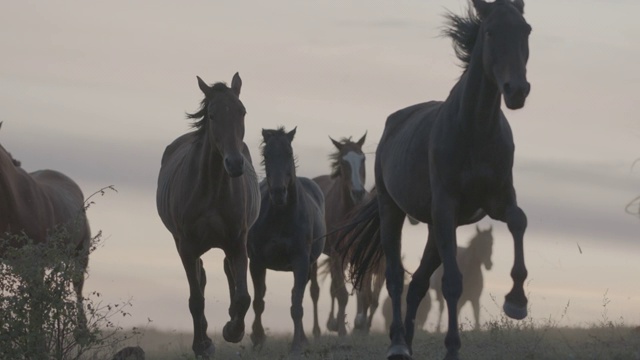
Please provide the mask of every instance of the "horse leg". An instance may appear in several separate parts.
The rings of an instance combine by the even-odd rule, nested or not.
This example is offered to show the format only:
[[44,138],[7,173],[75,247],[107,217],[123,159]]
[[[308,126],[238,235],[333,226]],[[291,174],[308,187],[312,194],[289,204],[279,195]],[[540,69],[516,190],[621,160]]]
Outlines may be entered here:
[[516,205],[514,204],[507,209],[505,218],[508,228],[512,235],[514,244],[514,264],[511,271],[511,276],[513,280],[513,288],[505,297],[505,301],[503,308],[506,315],[514,319],[524,319],[527,315],[527,299],[523,288],[524,282],[527,276],[527,271],[524,259],[523,242],[523,238],[527,225],[527,219],[525,213]]
[[381,274],[376,274],[375,279],[373,283],[373,287],[371,301],[371,305],[368,319],[367,324],[368,329],[370,329],[372,324],[372,320],[374,315],[376,311],[379,306],[379,298],[382,288],[384,284],[384,276]]
[[411,359],[411,353],[405,339],[405,330],[402,321],[402,295],[404,283],[404,271],[401,258],[401,233],[405,215],[402,211],[385,192],[382,186],[378,186],[378,199],[379,207],[381,244],[385,255],[386,267],[386,283],[387,289],[392,305],[392,320],[390,328],[390,334],[391,344],[388,349],[387,356],[387,360],[396,360]]
[[84,311],[83,301],[84,299],[82,294],[85,280],[85,274],[88,263],[88,252],[82,251],[75,256],[78,256],[77,261],[78,268],[75,268],[76,273],[74,274],[73,285],[76,295],[76,300],[77,322],[76,329],[74,332],[74,336],[75,340],[81,343],[88,339],[88,327],[86,315]]
[[368,332],[367,323],[367,314],[371,300],[372,284],[372,277],[370,273],[365,276],[365,278],[363,281],[362,286],[360,290],[356,292],[357,305],[357,309],[356,314],[354,321],[354,331],[358,331],[364,333]]
[[344,270],[340,261],[337,255],[330,257],[330,267],[332,279],[332,288],[335,294],[336,300],[337,298],[338,308],[336,318],[337,331],[339,336],[346,336],[346,307],[349,295],[346,288]]
[[333,277],[331,277],[330,294],[331,300],[331,304],[330,311],[326,326],[327,326],[328,331],[337,332],[338,330],[337,321],[334,314],[335,314],[336,291],[334,290],[334,286]]
[[443,265],[442,292],[447,304],[448,316],[448,326],[447,333],[445,337],[445,345],[447,349],[446,360],[458,359],[458,354],[461,344],[458,326],[458,318],[457,307],[462,291],[462,275],[458,267],[456,257],[457,246],[456,233],[456,225],[454,221],[454,216],[457,212],[457,208],[456,201],[448,197],[444,191],[433,191],[434,198],[432,204],[433,224],[432,226],[437,246]]
[[474,329],[476,330],[480,330],[480,322],[479,318],[480,308],[479,297],[470,300],[473,308],[474,317],[475,323]]
[[445,302],[444,304],[444,298],[442,294],[442,290],[437,288],[436,293],[436,297],[438,301],[439,308],[438,309],[439,312],[438,319],[436,327],[436,332],[439,333],[441,332],[442,314],[443,316]]
[[527,276],[527,271],[524,260],[523,241],[524,234],[527,226],[527,218],[522,209],[517,206],[515,194],[515,190],[512,187],[502,203],[499,198],[487,207],[486,212],[491,218],[502,221],[507,223],[508,228],[512,235],[514,244],[514,264],[511,271],[511,276],[513,280],[513,285],[512,289],[505,297],[505,301],[503,308],[506,315],[514,319],[524,319],[527,315],[527,305],[528,301],[524,292],[523,286]]
[[307,345],[308,341],[305,334],[302,320],[304,312],[302,304],[304,296],[306,285],[309,280],[309,276],[310,264],[309,264],[308,256],[296,259],[293,265],[294,285],[292,291],[290,312],[294,325],[294,332],[291,350],[292,353],[297,354],[301,352],[303,345]]
[[416,317],[420,303],[428,291],[430,278],[433,273],[440,264],[441,260],[439,255],[431,226],[429,226],[429,230],[428,239],[418,268],[414,274],[408,288],[405,321],[406,341],[411,351],[412,346],[412,342],[414,335]]
[[310,292],[313,303],[313,314],[314,318],[313,333],[314,337],[318,338],[321,334],[318,318],[318,306],[319,294],[320,290],[317,278],[318,265],[316,260],[311,266],[309,275],[310,281]]
[[228,342],[237,343],[241,341],[244,336],[244,327],[245,329],[244,319],[251,302],[247,287],[247,270],[248,260],[246,248],[246,241],[242,241],[238,240],[239,245],[234,249],[225,251],[226,255],[224,263],[225,272],[229,285],[231,301],[229,311],[230,321],[226,323],[223,329],[223,338]]
[[203,264],[201,258],[181,253],[180,255],[187,277],[190,289],[189,306],[193,321],[194,331],[194,336],[192,348],[197,358],[199,356],[206,360],[215,353],[215,348],[211,340],[206,334],[208,324],[204,314],[204,288],[206,284],[206,277],[204,274]]
[[262,323],[262,316],[265,306],[264,297],[266,293],[266,268],[257,265],[253,262],[250,262],[250,272],[254,288],[254,292],[253,307],[255,315],[254,321],[252,327],[252,333],[250,337],[254,347],[262,346],[266,338],[266,337]]

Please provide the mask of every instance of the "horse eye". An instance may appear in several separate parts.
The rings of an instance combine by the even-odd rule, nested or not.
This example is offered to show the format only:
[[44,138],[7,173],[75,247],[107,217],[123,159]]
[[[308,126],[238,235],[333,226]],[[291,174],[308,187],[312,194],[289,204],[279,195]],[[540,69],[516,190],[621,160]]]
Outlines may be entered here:
[[493,35],[491,31],[487,30],[485,33],[486,38],[491,38]]

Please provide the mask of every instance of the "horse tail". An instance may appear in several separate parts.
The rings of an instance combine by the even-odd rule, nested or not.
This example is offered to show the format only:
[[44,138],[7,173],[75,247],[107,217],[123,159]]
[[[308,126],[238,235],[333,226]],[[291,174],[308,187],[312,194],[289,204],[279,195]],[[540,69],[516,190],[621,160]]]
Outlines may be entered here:
[[348,278],[352,283],[356,289],[360,289],[368,274],[374,269],[379,269],[380,264],[384,254],[381,246],[379,208],[376,196],[372,196],[362,205],[357,207],[346,217],[345,224],[337,235],[335,249],[339,255],[342,262],[343,266],[348,268]]

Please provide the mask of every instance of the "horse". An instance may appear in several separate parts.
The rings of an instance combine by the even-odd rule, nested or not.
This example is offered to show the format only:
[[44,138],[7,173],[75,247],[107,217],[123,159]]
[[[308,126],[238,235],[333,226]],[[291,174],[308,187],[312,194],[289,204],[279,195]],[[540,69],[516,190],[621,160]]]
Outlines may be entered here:
[[[77,183],[63,173],[49,169],[30,172],[25,171],[20,163],[0,144],[0,239],[4,240],[4,245],[16,248],[24,246],[28,238],[36,244],[48,243],[53,237],[62,236],[65,243],[74,248],[76,270],[83,276],[74,276],[73,287],[76,294],[77,318],[77,330],[87,331],[87,321],[84,311],[82,294],[89,258],[91,238],[91,232],[85,209],[84,195]],[[4,251],[0,246],[0,259],[4,257]]]
[[175,139],[164,151],[159,172],[156,199],[158,213],[164,225],[171,233],[187,276],[190,292],[189,307],[193,320],[194,335],[192,347],[195,355],[207,359],[215,352],[215,346],[206,333],[208,324],[204,314],[206,277],[201,256],[211,248],[220,248],[225,252],[224,269],[228,282],[230,295],[229,320],[223,328],[223,336],[226,341],[236,343],[242,340],[244,333],[244,318],[251,301],[247,286],[247,271],[248,261],[246,243],[249,229],[258,217],[260,205],[260,197],[257,176],[252,165],[250,152],[243,140],[245,130],[244,121],[246,110],[239,97],[242,83],[240,76],[237,72],[233,77],[231,87],[221,82],[210,86],[197,76],[199,88],[205,96],[197,113],[187,113],[187,118],[194,120],[193,130]]
[[[523,238],[527,223],[526,214],[517,204],[512,173],[515,146],[510,126],[500,107],[503,99],[508,109],[514,110],[523,108],[531,87],[525,75],[529,53],[528,38],[532,27],[524,19],[524,1],[497,0],[490,3],[480,0],[473,0],[468,16],[447,15],[449,22],[444,32],[453,39],[456,54],[464,65],[463,73],[445,101],[431,101],[403,108],[388,117],[377,149],[374,168],[377,197],[365,204],[350,226],[342,231],[338,249],[350,266],[357,287],[369,268],[384,255],[386,262],[386,283],[393,307],[393,319],[390,329],[391,343],[387,352],[387,359],[411,359],[416,311],[429,286],[429,279],[440,263],[444,266],[443,293],[447,303],[449,324],[444,343],[447,350],[446,359],[457,359],[461,345],[456,308],[462,291],[462,277],[456,262],[457,241],[455,231],[458,226],[477,222],[487,215],[496,220],[506,222],[514,240],[514,262],[511,272],[513,287],[506,296],[503,310],[510,318],[523,319],[527,314],[527,300],[523,287],[527,272],[524,261]],[[407,214],[429,225],[428,239],[420,264],[409,285],[404,326],[401,318],[401,299],[404,272],[401,257],[401,230]]]
[[[324,251],[328,258],[331,281],[330,291],[331,299],[331,307],[327,325],[328,331],[337,331],[340,337],[346,335],[346,310],[349,294],[346,287],[344,269],[337,253],[333,250],[335,246],[337,237],[335,232],[346,216],[355,206],[361,203],[367,193],[364,186],[366,178],[365,163],[365,155],[361,149],[367,136],[366,132],[356,143],[349,138],[343,138],[339,141],[329,138],[337,150],[329,155],[331,162],[331,174],[319,176],[312,179],[320,186],[325,197],[326,204],[325,211],[325,219],[327,228],[326,245]],[[336,299],[338,304],[337,314],[334,312]]]
[[[467,302],[471,302],[473,308],[476,330],[480,328],[479,315],[480,305],[479,301],[483,288],[484,283],[481,268],[483,264],[486,270],[491,270],[492,266],[492,262],[491,258],[493,243],[492,226],[486,230],[482,230],[476,225],[476,234],[469,242],[468,247],[458,247],[456,256],[458,265],[462,274],[463,284],[463,288],[461,296],[458,303],[457,309],[458,315],[461,309]],[[440,332],[441,321],[444,308],[444,300],[442,290],[442,281],[443,269],[441,265],[435,271],[430,279],[431,288],[435,291],[437,300],[439,304],[439,313],[436,325],[436,332]],[[431,299],[428,292],[421,302],[417,310],[415,324],[418,329],[423,329],[427,319],[431,306]],[[383,315],[387,329],[390,326],[392,314],[391,301],[388,296],[383,303]],[[403,291],[402,296],[403,302],[406,302],[406,296],[407,292]]]
[[319,288],[317,280],[317,260],[324,248],[326,227],[324,219],[325,209],[324,196],[318,185],[308,178],[296,176],[296,163],[291,145],[296,132],[297,127],[287,133],[282,126],[277,129],[263,129],[262,155],[266,176],[260,183],[261,203],[260,214],[257,221],[250,230],[248,240],[249,268],[255,291],[253,305],[255,316],[252,329],[251,339],[255,347],[262,346],[266,338],[261,317],[265,307],[264,297],[266,290],[265,278],[267,269],[293,272],[294,282],[291,299],[291,315],[294,325],[294,332],[291,353],[299,353],[307,342],[302,322],[303,314],[302,304],[307,283],[311,279],[311,293],[314,310],[314,336],[320,336],[317,307],[319,295]]

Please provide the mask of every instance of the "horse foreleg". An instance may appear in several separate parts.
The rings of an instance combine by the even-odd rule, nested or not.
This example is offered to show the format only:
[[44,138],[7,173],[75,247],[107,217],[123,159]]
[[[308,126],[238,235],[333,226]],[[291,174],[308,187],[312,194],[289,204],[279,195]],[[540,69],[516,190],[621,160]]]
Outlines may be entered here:
[[473,310],[475,323],[474,329],[476,330],[480,330],[480,319],[479,321],[480,308],[479,297],[478,297],[471,300],[470,299]]
[[187,277],[190,291],[189,304],[189,308],[193,319],[194,335],[192,349],[197,357],[199,356],[206,360],[215,353],[215,348],[211,340],[206,334],[208,324],[204,314],[204,288],[206,284],[206,278],[201,259],[197,257],[181,254],[181,258]]
[[346,336],[346,308],[349,294],[346,288],[344,272],[342,265],[337,256],[332,256],[330,259],[330,267],[332,279],[332,289],[334,292],[338,304],[338,308],[336,316],[336,322],[338,334],[340,336]]
[[527,299],[523,288],[524,282],[527,276],[527,271],[524,259],[523,242],[523,238],[527,225],[527,219],[525,213],[516,205],[514,204],[506,209],[505,220],[512,235],[514,244],[514,264],[511,271],[511,276],[513,280],[513,288],[505,297],[505,301],[503,308],[506,315],[514,319],[524,319],[527,315]]
[[367,323],[367,327],[370,329],[372,324],[372,320],[374,315],[376,311],[379,306],[379,298],[382,288],[384,284],[384,274],[376,274],[373,286],[369,315]]
[[307,339],[305,334],[302,320],[304,312],[302,304],[306,285],[309,279],[309,274],[310,266],[308,256],[295,261],[293,265],[294,285],[292,290],[290,311],[294,326],[294,332],[291,350],[292,353],[298,353],[302,350],[302,346],[307,344]]
[[262,316],[265,306],[264,298],[266,293],[266,268],[257,265],[253,262],[251,262],[249,267],[254,289],[253,307],[255,316],[252,328],[252,333],[250,337],[254,347],[262,346],[266,338],[266,337],[262,323]]
[[244,241],[241,246],[239,246],[233,251],[226,251],[226,255],[224,263],[225,272],[229,285],[231,302],[229,309],[230,321],[226,323],[223,329],[223,336],[226,341],[234,343],[240,342],[244,336],[244,327],[245,329],[244,319],[247,311],[250,305],[251,299],[247,287],[247,267],[248,259]]
[[370,304],[371,300],[372,284],[372,278],[371,274],[367,274],[364,279],[360,290],[356,292],[357,304],[357,308],[356,315],[354,321],[354,331],[359,331],[365,334],[368,330],[367,323],[367,314]]
[[322,334],[319,326],[318,313],[318,309],[319,291],[320,291],[318,282],[317,278],[317,274],[318,268],[317,261],[314,261],[311,267],[309,275],[310,281],[310,292],[313,304],[313,314],[314,318],[313,333],[314,337],[318,337]]
[[88,263],[88,252],[83,251],[78,254],[77,263],[78,267],[74,269],[75,272],[73,281],[73,285],[76,295],[76,300],[77,322],[76,329],[74,332],[74,336],[75,340],[82,344],[84,342],[89,340],[88,325],[83,303],[83,290],[85,279],[85,274]]
[[433,233],[429,225],[429,232],[426,246],[418,268],[414,274],[409,286],[407,297],[407,308],[405,318],[405,329],[406,333],[405,337],[408,346],[411,350],[413,337],[415,331],[416,317],[420,303],[428,291],[430,278],[436,268],[440,265],[441,261],[437,248]]

